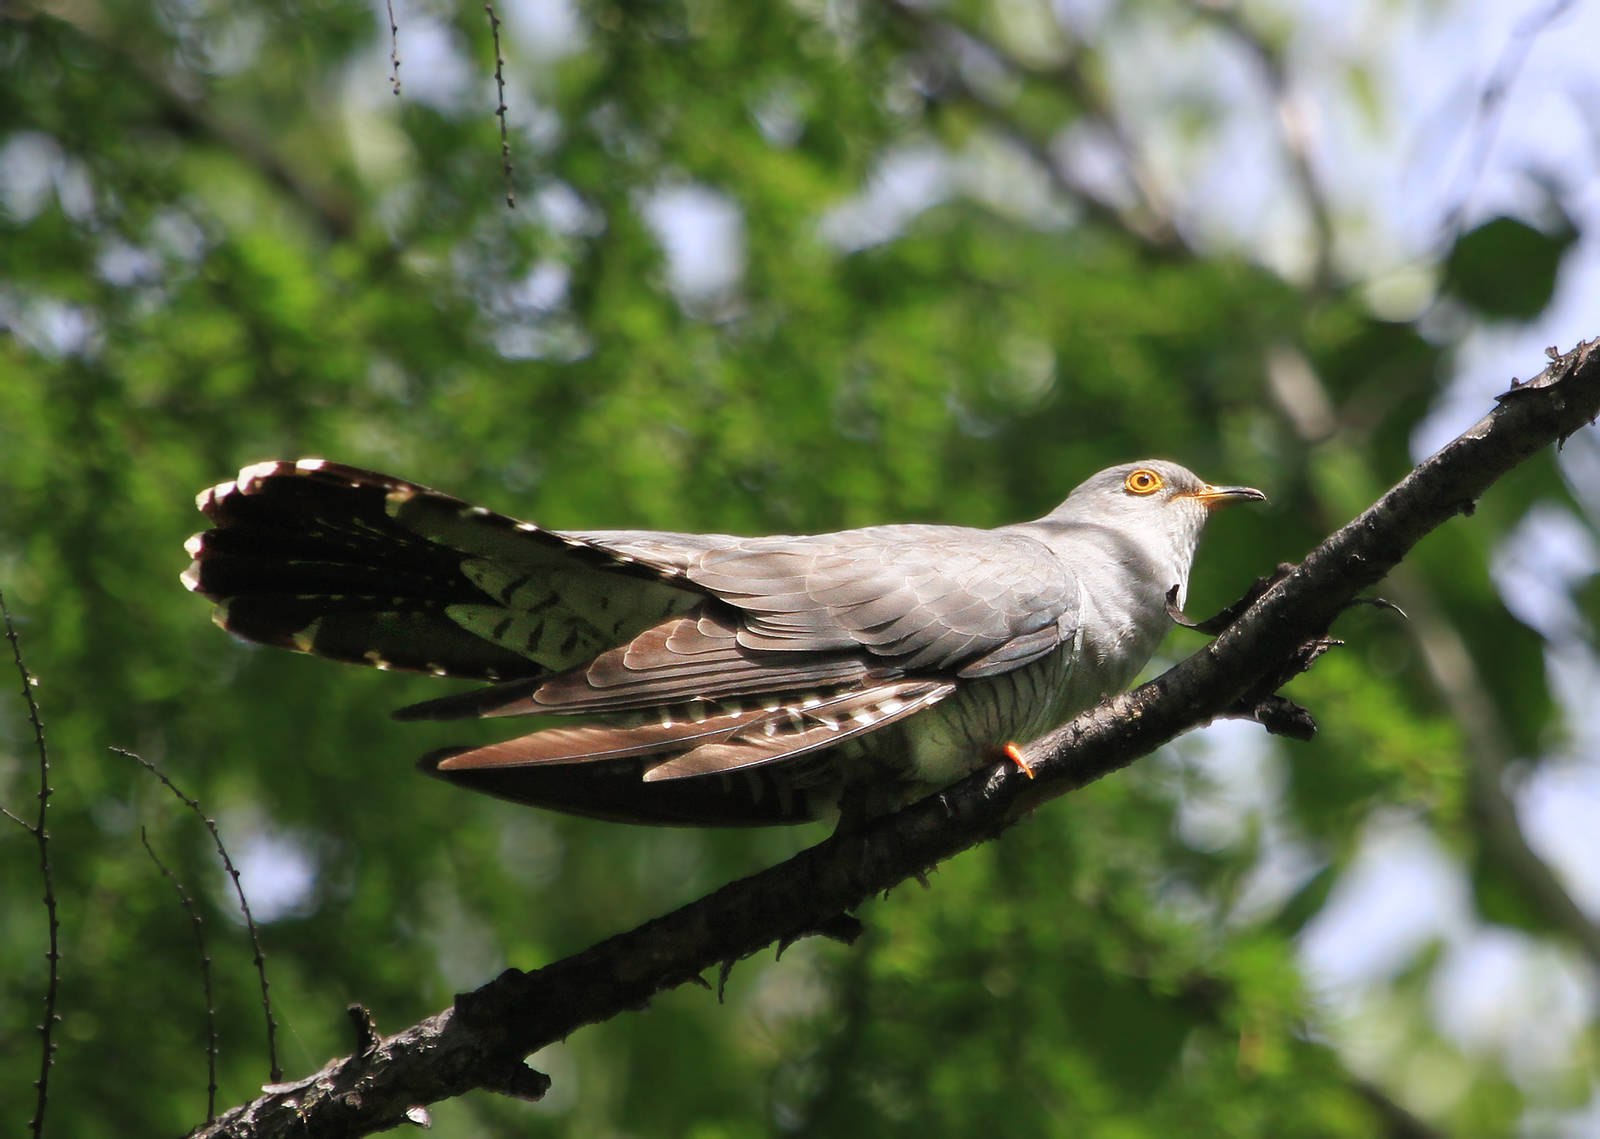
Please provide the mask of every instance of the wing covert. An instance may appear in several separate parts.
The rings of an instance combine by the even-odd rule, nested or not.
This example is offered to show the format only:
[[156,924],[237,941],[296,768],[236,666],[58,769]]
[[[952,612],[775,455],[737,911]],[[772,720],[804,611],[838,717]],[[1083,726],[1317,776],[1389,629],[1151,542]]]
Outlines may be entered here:
[[952,527],[910,525],[877,527],[807,538],[750,539],[706,551],[685,566],[684,577],[741,611],[740,646],[765,653],[865,651],[905,674],[944,673],[978,676],[1010,671],[1051,652],[1076,628],[1080,605],[1077,579],[1044,545],[1022,534]]

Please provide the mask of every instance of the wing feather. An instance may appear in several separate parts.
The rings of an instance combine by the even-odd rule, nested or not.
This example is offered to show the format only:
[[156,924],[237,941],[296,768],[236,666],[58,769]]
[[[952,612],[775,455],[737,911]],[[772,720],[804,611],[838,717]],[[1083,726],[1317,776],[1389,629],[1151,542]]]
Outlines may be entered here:
[[[860,652],[901,672],[953,673],[975,660],[988,658],[992,672],[1021,666],[1052,651],[1076,625],[1079,600],[1076,579],[1045,545],[1019,532],[914,525],[876,527],[808,538],[749,539],[690,560],[683,575],[743,613],[737,637],[743,647],[761,653]],[[1000,653],[1018,640],[1026,646],[1020,652]]]
[[656,782],[731,772],[793,759],[821,749],[834,747],[852,738],[881,729],[933,705],[955,691],[955,684],[926,681],[903,681],[860,689],[806,708],[780,710],[735,731],[719,735],[680,756],[649,768],[644,775],[645,782]]

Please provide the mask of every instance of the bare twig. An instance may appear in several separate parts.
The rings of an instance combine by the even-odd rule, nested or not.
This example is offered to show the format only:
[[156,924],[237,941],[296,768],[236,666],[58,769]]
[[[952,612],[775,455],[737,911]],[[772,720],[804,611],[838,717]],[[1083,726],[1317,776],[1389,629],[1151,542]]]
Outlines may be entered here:
[[1541,8],[1524,16],[1513,29],[1479,98],[1473,121],[1469,152],[1463,157],[1454,179],[1453,204],[1445,213],[1441,233],[1444,244],[1448,246],[1459,236],[1473,195],[1492,153],[1509,96],[1537,40],[1573,7],[1573,0],[1552,0]]
[[486,2],[483,7],[489,18],[495,59],[495,76],[498,98],[496,112],[499,125],[502,163],[505,186],[505,198],[508,208],[516,208],[513,179],[513,170],[508,136],[507,113],[508,108],[505,99],[504,62],[500,37],[501,22],[492,2]]
[[398,26],[394,15],[393,0],[385,0],[389,29],[391,49],[391,79],[392,93],[398,97],[401,93],[402,87],[399,73],[401,62],[398,52]]
[[111,752],[133,760],[152,774],[198,817],[211,835],[217,852],[232,882],[247,928],[253,949],[254,961],[258,974],[266,1025],[271,1080],[275,1083],[281,1080],[283,1075],[276,1052],[276,1023],[272,1009],[265,961],[258,930],[240,881],[240,874],[226,849],[215,821],[206,815],[198,802],[183,792],[158,766],[133,752],[119,747],[111,747]]
[[481,1086],[524,1097],[540,1093],[547,1081],[526,1067],[523,1057],[581,1027],[645,1005],[659,992],[692,980],[708,969],[827,926],[836,915],[1005,829],[1044,802],[1121,769],[1177,735],[1216,717],[1320,635],[1346,606],[1395,567],[1421,538],[1473,504],[1500,476],[1591,421],[1600,408],[1600,341],[1561,356],[1536,380],[1519,387],[1485,418],[1416,469],[1364,513],[1323,542],[1208,645],[1154,681],[1100,704],[1027,749],[1031,781],[1003,763],[851,833],[839,833],[778,866],[725,887],[694,903],[529,974],[513,969],[411,1029],[385,1038],[369,1054],[336,1060],[308,1078],[273,1088],[194,1134],[242,1139],[362,1135],[404,1122],[408,1110]]
[[42,719],[34,691],[36,682],[26,666],[10,611],[0,590],[0,613],[21,681],[21,689],[34,735],[39,765],[38,809],[35,822],[30,823],[7,810],[5,814],[31,832],[37,844],[48,930],[48,975],[44,1004],[44,1018],[38,1027],[41,1037],[40,1075],[35,1083],[36,1099],[30,1128],[35,1139],[42,1137],[48,1101],[48,1086],[56,1045],[53,1029],[60,1019],[58,1012],[60,947],[58,910],[49,850],[48,803],[53,793],[49,780],[49,759]]
[[207,1123],[215,1119],[218,1041],[210,959],[207,950],[202,917],[193,900],[180,881],[156,853],[149,841],[146,829],[141,825],[140,832],[141,842],[152,860],[177,893],[180,903],[190,918],[197,945],[206,1008],[208,1080]]

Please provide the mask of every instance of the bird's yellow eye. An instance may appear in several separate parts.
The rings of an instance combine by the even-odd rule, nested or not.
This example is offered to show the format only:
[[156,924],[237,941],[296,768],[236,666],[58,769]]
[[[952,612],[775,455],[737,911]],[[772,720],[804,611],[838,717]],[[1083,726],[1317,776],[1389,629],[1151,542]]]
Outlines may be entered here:
[[1140,468],[1131,472],[1125,479],[1125,489],[1132,494],[1143,496],[1151,494],[1161,489],[1164,484],[1164,480],[1156,471],[1146,468]]

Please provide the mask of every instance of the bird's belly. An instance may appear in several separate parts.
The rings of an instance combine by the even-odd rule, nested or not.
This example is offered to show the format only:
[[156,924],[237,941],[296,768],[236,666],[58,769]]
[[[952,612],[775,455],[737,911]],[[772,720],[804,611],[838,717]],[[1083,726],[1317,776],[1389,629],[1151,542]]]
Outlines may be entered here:
[[826,803],[836,803],[849,815],[871,817],[927,795],[995,761],[1005,744],[1027,745],[1129,683],[1150,656],[1162,630],[1140,636],[1137,623],[1128,622],[1126,632],[1091,644],[1079,637],[1045,658],[1009,673],[961,682],[947,699],[895,725],[848,741],[830,753],[829,763],[816,767],[805,781],[818,814]]
[[1065,649],[1016,671],[963,684],[950,698],[902,724],[910,779],[929,789],[947,784],[994,760],[996,751],[1009,743],[1027,744],[1101,699],[1109,681],[1119,680],[1102,671],[1072,668],[1073,652]]

